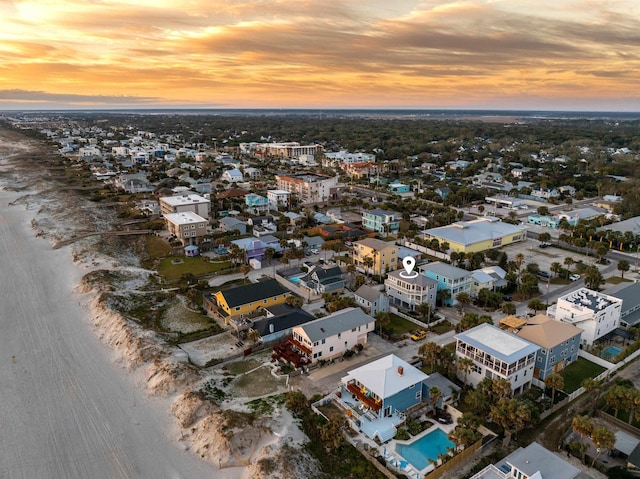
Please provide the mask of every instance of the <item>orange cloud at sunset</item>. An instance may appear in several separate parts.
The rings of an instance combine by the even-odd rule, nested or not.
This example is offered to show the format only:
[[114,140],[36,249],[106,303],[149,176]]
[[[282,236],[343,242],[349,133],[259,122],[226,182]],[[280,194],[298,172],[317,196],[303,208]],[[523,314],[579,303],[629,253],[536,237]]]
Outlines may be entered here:
[[640,110],[640,86],[636,72],[640,70],[640,4],[633,2],[491,0],[448,2],[444,1],[276,0],[236,1],[232,0],[144,1],[17,0],[0,3],[0,108],[222,107],[226,108],[351,107]]

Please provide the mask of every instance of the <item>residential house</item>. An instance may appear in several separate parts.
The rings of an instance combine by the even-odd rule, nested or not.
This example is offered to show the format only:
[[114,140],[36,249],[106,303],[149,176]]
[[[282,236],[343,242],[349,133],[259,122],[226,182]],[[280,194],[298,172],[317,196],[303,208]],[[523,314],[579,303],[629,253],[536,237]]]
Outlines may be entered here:
[[[387,242],[373,238],[367,238],[353,243],[352,256],[353,262],[356,268],[360,271],[380,276],[386,272],[397,268],[398,258],[398,246],[393,243]],[[367,266],[367,258],[371,258],[372,262],[372,266]]]
[[554,188],[547,188],[537,187],[531,190],[531,196],[544,199],[559,198],[560,194],[558,190]]
[[561,194],[565,194],[571,196],[571,197],[575,197],[576,193],[576,188],[572,186],[568,185],[563,186],[559,187],[559,191]]
[[621,325],[627,328],[637,325],[640,321],[640,283],[634,282],[622,282],[618,284],[611,286],[602,292],[608,295],[620,299],[622,302],[620,317],[620,321]]
[[370,315],[375,318],[376,314],[380,312],[389,312],[389,301],[387,296],[384,292],[371,287],[367,285],[363,285],[353,294],[357,305]]
[[427,397],[429,393],[425,383],[429,376],[395,355],[391,354],[352,370],[342,379],[336,402],[338,406],[349,411],[347,415],[353,426],[372,439],[376,439],[383,443],[393,438],[396,433],[396,427],[405,421],[407,411],[419,407]]
[[210,200],[196,194],[182,194],[180,195],[163,197],[159,198],[160,210],[162,215],[173,213],[192,212],[208,220],[210,216]]
[[456,340],[456,357],[461,358],[468,358],[474,361],[470,371],[457,371],[461,380],[466,381],[475,387],[485,378],[494,379],[501,378],[509,380],[513,394],[518,394],[531,387],[537,352],[541,347],[487,323],[484,323],[454,336]]
[[622,300],[584,287],[568,293],[558,299],[556,304],[549,307],[546,313],[553,319],[574,325],[583,331],[581,338],[582,346],[591,346],[596,341],[619,327],[622,307]]
[[251,167],[249,167],[244,169],[244,177],[249,180],[257,180],[261,177],[263,172],[259,169]]
[[449,187],[443,186],[444,187],[439,187],[434,190],[434,194],[435,192],[442,200],[447,199],[451,191]]
[[404,184],[398,181],[393,181],[395,182],[388,184],[388,188],[392,193],[399,194],[406,193],[410,192],[410,185],[406,184]]
[[299,286],[309,289],[315,294],[334,293],[338,293],[343,291],[345,284],[344,278],[342,272],[338,266],[323,268],[318,266],[314,266],[309,270],[308,274],[300,278],[298,282]]
[[268,212],[269,208],[269,202],[267,198],[253,193],[251,193],[245,196],[245,203],[247,211],[252,214],[257,215]]
[[265,307],[265,316],[252,320],[248,328],[257,331],[260,336],[262,343],[268,343],[280,340],[292,334],[294,327],[307,323],[316,319],[313,315],[299,308],[296,308],[286,303]]
[[261,237],[261,236],[270,235],[277,231],[277,226],[272,215],[265,215],[261,216],[250,217],[247,221],[248,225],[253,226],[253,232],[254,236]]
[[471,273],[471,290],[470,292],[473,297],[477,297],[479,290],[486,289],[491,291],[495,291],[508,285],[508,283],[505,278],[506,276],[506,271],[498,266],[490,266],[476,270]]
[[132,194],[151,192],[154,191],[154,186],[148,181],[146,173],[134,173],[130,174],[121,174],[115,177],[113,177],[111,181],[116,189]]
[[230,216],[226,216],[228,217],[221,218],[219,222],[219,227],[224,231],[232,232],[237,230],[240,235],[247,234],[247,224],[240,220]]
[[267,190],[267,196],[269,205],[269,209],[277,211],[280,207],[284,208],[288,208],[291,204],[290,202],[291,192],[284,190]]
[[230,183],[236,183],[244,181],[243,173],[239,169],[236,168],[228,170],[225,170],[221,176],[221,181],[227,181]]
[[330,176],[313,174],[307,173],[308,174],[288,175],[280,175],[276,176],[277,184],[278,189],[287,191],[295,195],[302,205],[308,205],[326,202],[337,198],[338,176]]
[[462,292],[471,293],[471,272],[442,262],[433,262],[419,267],[420,271],[428,278],[437,281],[437,291],[445,291],[445,294],[441,294],[443,305],[452,306],[456,303],[456,295]]
[[570,364],[577,360],[580,346],[580,341],[582,330],[570,324],[554,320],[543,314],[539,314],[530,318],[518,318],[511,316],[504,318],[500,321],[501,329],[505,329],[512,333],[537,345],[541,348],[537,353],[533,377],[541,382],[537,385],[542,387],[542,382],[551,374],[558,373]]
[[397,213],[380,209],[374,209],[372,210],[364,210],[362,213],[362,226],[369,230],[375,231],[384,235],[392,234],[396,234],[399,230],[400,219]]
[[287,297],[292,293],[274,279],[266,279],[266,280],[238,286],[224,290],[219,291],[212,295],[205,295],[204,302],[204,307],[209,315],[224,319],[226,325],[234,321],[238,325],[248,318],[258,310],[271,306],[285,303]]
[[364,162],[350,163],[344,164],[342,167],[345,172],[349,177],[358,179],[371,177],[377,175],[379,172],[379,167],[376,163],[369,161],[362,161]]
[[367,335],[374,330],[375,319],[365,313],[359,308],[346,308],[329,315],[304,324],[294,328],[290,342],[313,362],[321,360],[328,361],[340,357],[347,351],[355,347],[359,344],[364,346],[367,342]]
[[503,222],[498,218],[487,216],[473,220],[456,222],[450,225],[425,230],[424,235],[425,239],[436,239],[442,244],[447,243],[451,251],[467,253],[483,251],[507,245],[526,240],[526,233],[527,227],[523,225],[515,225]]
[[232,244],[236,244],[240,249],[245,251],[246,256],[244,262],[247,263],[252,259],[256,259],[260,261],[264,260],[264,253],[267,246],[262,240],[255,237],[250,237],[230,241]]
[[429,304],[434,312],[436,305],[437,288],[438,282],[421,274],[415,274],[415,276],[407,275],[404,269],[396,271],[390,272],[385,280],[385,290],[389,298],[389,303],[399,308],[410,311],[416,311],[419,305],[423,303]]
[[520,447],[496,464],[489,465],[471,477],[471,479],[575,479],[581,471],[559,456],[548,450],[535,441],[524,448]]
[[437,407],[442,409],[445,404],[451,404],[456,402],[460,392],[461,388],[438,372],[432,372],[423,383],[426,391],[430,391],[434,387],[438,389],[442,394],[438,401]]

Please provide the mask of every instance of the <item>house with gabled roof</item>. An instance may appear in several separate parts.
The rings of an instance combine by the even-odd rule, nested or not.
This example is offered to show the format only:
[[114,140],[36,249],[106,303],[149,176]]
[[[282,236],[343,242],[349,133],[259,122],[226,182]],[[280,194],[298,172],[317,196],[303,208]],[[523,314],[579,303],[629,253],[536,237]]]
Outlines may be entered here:
[[367,313],[375,318],[376,314],[379,312],[389,312],[389,300],[387,296],[384,292],[367,285],[363,285],[353,294],[357,305],[364,309]]
[[375,319],[365,313],[359,308],[346,308],[322,318],[304,324],[293,329],[292,336],[290,340],[297,348],[313,362],[321,360],[330,360],[341,356],[347,351],[359,344],[364,346],[367,342],[367,334],[374,331]]
[[257,310],[285,302],[287,297],[293,294],[274,279],[267,279],[258,282],[238,286],[224,290],[219,291],[212,295],[205,295],[204,300],[204,307],[208,314],[224,319],[225,324],[229,324],[231,320],[242,320],[246,318]]
[[354,426],[359,429],[370,438],[386,442],[395,436],[397,426],[405,420],[407,411],[420,405],[424,399],[428,398],[428,390],[425,383],[429,376],[397,356],[391,354],[350,371],[341,380],[341,386],[338,392],[337,404],[348,411],[347,416],[354,421]]
[[575,479],[581,471],[559,456],[548,450],[536,442],[534,442],[524,448],[519,448],[497,463],[489,465],[471,477],[471,479],[509,479],[513,478],[522,479]]
[[344,288],[345,284],[344,277],[340,268],[337,266],[325,268],[314,266],[308,273],[308,274],[299,279],[298,283],[300,286],[308,288],[316,294],[331,293],[340,293]]
[[451,306],[455,304],[457,294],[463,292],[470,293],[471,289],[471,272],[443,262],[433,262],[419,267],[420,271],[428,278],[437,282],[437,291],[446,291],[450,294],[448,298],[443,299],[443,304],[447,306]]

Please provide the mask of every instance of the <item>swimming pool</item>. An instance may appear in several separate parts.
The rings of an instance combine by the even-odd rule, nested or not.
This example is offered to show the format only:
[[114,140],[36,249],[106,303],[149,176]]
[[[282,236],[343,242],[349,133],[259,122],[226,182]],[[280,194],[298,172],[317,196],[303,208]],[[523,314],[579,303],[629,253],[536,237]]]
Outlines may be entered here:
[[610,360],[616,357],[622,350],[623,349],[617,346],[608,346],[607,348],[603,349],[600,355],[600,357],[606,360]]
[[447,452],[447,448],[453,448],[456,446],[448,439],[448,435],[441,429],[436,429],[419,439],[407,445],[401,444],[396,444],[396,451],[412,464],[416,469],[421,470],[430,465],[429,459],[436,460],[439,454]]
[[289,277],[288,280],[293,283],[297,283],[300,279],[306,275],[306,273],[302,273],[295,276]]

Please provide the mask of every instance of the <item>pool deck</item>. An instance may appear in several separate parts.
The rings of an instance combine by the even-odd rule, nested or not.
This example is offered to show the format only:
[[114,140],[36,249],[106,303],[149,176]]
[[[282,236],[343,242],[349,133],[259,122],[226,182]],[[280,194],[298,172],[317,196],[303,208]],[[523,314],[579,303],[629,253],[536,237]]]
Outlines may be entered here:
[[[448,435],[455,427],[455,422],[452,424],[435,424],[419,434],[407,441],[391,440],[388,444],[388,449],[393,449],[396,456],[402,458],[402,460],[409,462],[411,469],[422,477],[426,474],[434,469],[434,467],[431,463],[427,467],[420,470],[416,469],[411,462],[404,458],[397,450],[397,445],[410,445],[437,429],[440,429]],[[412,472],[411,477],[415,476]]]

